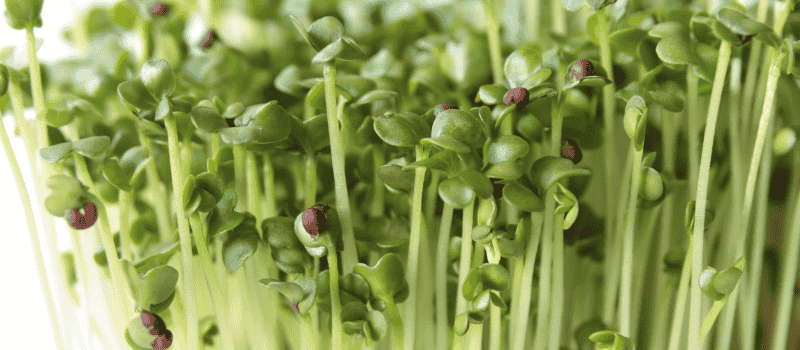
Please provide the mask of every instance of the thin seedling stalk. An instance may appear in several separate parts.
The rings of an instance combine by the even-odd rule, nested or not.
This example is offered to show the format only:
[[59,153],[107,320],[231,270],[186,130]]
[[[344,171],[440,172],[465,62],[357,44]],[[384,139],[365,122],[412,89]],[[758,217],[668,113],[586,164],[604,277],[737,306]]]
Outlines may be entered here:
[[340,215],[342,230],[342,237],[344,245],[344,249],[342,253],[342,259],[343,273],[346,274],[352,272],[353,266],[358,262],[352,217],[345,174],[344,154],[345,150],[342,145],[341,132],[339,129],[339,120],[337,110],[337,106],[335,86],[336,76],[336,69],[333,63],[324,63],[323,70],[328,126],[330,141],[335,190],[336,194],[336,207]]
[[[423,232],[421,227],[423,186],[424,184],[426,168],[418,166],[415,170],[414,187],[412,201],[409,249],[407,265],[407,279],[409,286],[409,296],[405,306],[405,312],[404,317],[410,321],[406,325],[404,342],[412,347],[414,346],[414,340],[416,321],[418,273],[420,249],[420,244]],[[421,161],[426,159],[428,150],[423,149],[423,146],[417,145],[415,150],[416,152],[416,161]]]
[[[708,184],[712,147],[723,86],[731,53],[731,42],[722,41],[710,102],[706,125],[699,171],[698,176],[695,213],[692,280],[697,282],[703,269],[703,243]],[[690,302],[691,308],[689,328],[689,350],[699,350],[702,344],[700,335],[701,297],[701,292],[699,288],[692,288]]]

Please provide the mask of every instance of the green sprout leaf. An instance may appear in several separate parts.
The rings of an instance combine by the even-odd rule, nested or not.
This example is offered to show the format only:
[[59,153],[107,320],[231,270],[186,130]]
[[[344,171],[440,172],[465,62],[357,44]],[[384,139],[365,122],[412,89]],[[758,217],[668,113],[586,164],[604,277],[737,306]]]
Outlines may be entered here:
[[765,24],[754,20],[742,13],[733,9],[723,7],[717,12],[716,17],[718,21],[734,33],[747,36],[759,34],[753,38],[762,41],[768,45],[777,48],[781,45],[780,40],[771,27]]
[[373,125],[375,133],[386,143],[398,147],[413,147],[420,143],[421,139],[430,135],[431,131],[430,126],[418,115],[411,113],[400,113],[388,112],[383,115],[375,118]]
[[235,228],[227,232],[223,245],[223,260],[225,265],[229,271],[234,272],[240,268],[246,259],[254,254],[258,246],[259,235],[255,225],[255,217],[249,213],[245,213],[242,222]]
[[168,63],[164,59],[154,58],[144,63],[141,68],[139,74],[139,78],[148,91],[156,98],[161,98],[162,95],[169,95],[173,93],[175,88],[175,79],[174,74]]
[[544,205],[541,199],[532,191],[518,182],[519,181],[513,181],[506,184],[503,188],[503,198],[519,210],[527,212],[536,212],[544,210]]
[[97,158],[104,154],[108,149],[111,141],[108,136],[94,136],[82,139],[72,142],[73,150],[80,155],[91,158]]
[[508,90],[505,86],[493,84],[491,85],[482,85],[479,89],[474,102],[481,102],[488,105],[494,105],[502,102],[503,98]]
[[65,142],[44,148],[39,151],[40,156],[44,161],[49,163],[53,163],[57,162],[65,157],[70,154],[73,149],[73,144],[70,142]]
[[119,84],[117,89],[118,95],[127,103],[141,110],[151,110],[157,107],[158,101],[150,92],[140,79],[136,79]]
[[171,266],[165,265],[155,267],[141,274],[129,261],[123,259],[122,262],[130,286],[138,305],[147,308],[154,304],[158,304],[167,300],[173,292],[178,280],[178,271]]
[[407,290],[407,284],[404,277],[405,276],[403,263],[397,255],[392,252],[381,257],[373,267],[360,263],[354,266],[353,272],[364,277],[369,284],[372,295],[377,299],[386,302],[397,302],[397,296],[402,290],[405,285]]
[[[505,61],[504,66],[504,72],[509,84],[510,88],[525,87],[535,76],[541,67],[542,59],[542,52],[540,48],[532,43],[519,48],[510,54]],[[506,93],[503,90],[503,95]]]
[[451,205],[456,209],[464,209],[472,200],[474,198],[475,192],[472,188],[457,177],[453,177],[442,181],[439,184],[438,192],[443,201]]
[[545,193],[550,187],[556,184],[560,180],[575,176],[587,176],[592,174],[588,169],[574,168],[571,160],[562,157],[546,156],[536,160],[531,166],[530,171],[530,178],[534,187],[540,195]]

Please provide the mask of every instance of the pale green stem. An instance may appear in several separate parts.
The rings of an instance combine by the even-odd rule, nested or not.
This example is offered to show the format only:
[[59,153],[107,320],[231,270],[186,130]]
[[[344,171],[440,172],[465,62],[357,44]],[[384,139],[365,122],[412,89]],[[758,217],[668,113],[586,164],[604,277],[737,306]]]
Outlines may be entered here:
[[567,26],[565,18],[565,12],[564,5],[559,1],[555,1],[550,4],[553,23],[552,31],[560,35],[567,35]]
[[[432,171],[432,176],[430,184],[427,188],[425,196],[426,197],[426,201],[423,218],[427,224],[428,232],[434,232],[436,229],[436,211],[437,201],[439,200],[438,187],[442,173],[437,171]],[[430,245],[435,244],[434,237],[436,236],[430,235],[428,241]]]
[[487,32],[488,37],[493,80],[494,84],[498,84],[502,85],[504,83],[503,70],[503,64],[501,54],[501,46],[499,34],[499,25],[496,14],[497,8],[495,0],[484,0],[484,6],[486,10]]
[[[665,332],[668,314],[668,303],[666,298],[670,297],[672,292],[673,287],[670,281],[666,281],[666,289],[664,274],[659,271],[656,275],[656,293],[655,300],[661,301],[657,307],[654,326],[649,330],[650,334],[648,348],[657,349],[663,349],[665,346],[666,333]],[[662,142],[664,151],[663,164],[663,168],[664,172],[672,172],[674,163],[674,151],[673,146],[675,141],[674,136],[673,122],[672,118],[680,115],[676,113],[671,113],[661,107],[660,110],[664,129]],[[661,227],[659,238],[658,258],[665,256],[670,241],[674,204],[674,195],[668,194],[662,206]]]
[[683,263],[679,286],[676,298],[674,312],[671,329],[668,350],[678,350],[680,345],[681,337],[686,301],[690,280],[692,258],[693,240],[694,239],[690,238],[685,258]]
[[689,198],[695,197],[699,167],[697,132],[699,132],[699,115],[698,91],[699,77],[693,73],[693,65],[687,65],[687,104],[686,108],[687,112],[688,132],[687,132],[689,156],[689,184]]
[[[460,255],[458,284],[456,300],[456,308],[455,317],[467,311],[467,301],[463,296],[463,289],[464,283],[472,265],[472,242],[471,235],[473,223],[473,219],[475,200],[474,195],[469,204],[463,209],[462,220],[462,234]],[[454,335],[453,349],[463,349],[466,334],[463,336]]]
[[[756,220],[753,229],[754,231],[752,241],[750,242],[753,246],[750,253],[750,260],[751,266],[743,276],[743,282],[739,283],[746,283],[748,289],[743,294],[743,307],[741,308],[740,319],[743,326],[741,341],[744,350],[752,350],[755,346],[756,316],[757,316],[758,298],[762,281],[763,249],[764,249],[768,198],[768,192],[771,181],[770,177],[771,161],[771,156],[764,156],[762,160],[758,182],[758,191],[757,196],[758,200],[756,208]],[[765,152],[770,153],[770,148],[766,148]],[[795,177],[798,171],[795,170]],[[798,183],[794,181],[790,183]]]
[[152,145],[153,141],[146,137],[139,129],[139,139],[141,144],[148,150],[148,154],[153,159],[145,166],[145,172],[150,190],[151,195],[150,198],[151,202],[154,206],[159,229],[160,242],[171,242],[174,230],[169,215],[170,212],[168,206],[167,196],[164,195],[167,191],[163,183],[159,180],[155,160],[155,155]]
[[[502,346],[502,331],[501,327],[502,321],[500,312],[500,308],[492,303],[490,306],[490,350],[500,350]],[[493,238],[490,244],[489,243],[485,244],[485,248],[487,256],[488,262],[492,264],[498,264],[501,258],[499,246],[496,238]],[[481,349],[480,345],[477,349]]]
[[526,254],[523,261],[522,256],[515,257],[514,282],[512,286],[512,293],[516,293],[512,296],[511,335],[510,348],[521,350],[525,348],[526,334],[527,332],[531,301],[531,292],[528,286],[532,286],[535,260],[539,244],[542,229],[543,219],[544,218],[542,212],[531,212],[531,233],[527,239]]
[[[273,163],[271,155],[264,153],[263,158],[264,163],[265,189],[264,189],[266,201],[262,211],[263,211],[264,218],[270,218],[278,215],[277,207],[275,197],[275,167]],[[253,158],[253,166],[255,166],[255,162]],[[258,185],[258,181],[256,180],[255,184]]]
[[[245,151],[244,153],[247,194],[248,207],[248,211],[254,215],[256,219],[256,223],[261,223],[264,218],[265,213],[261,210],[258,210],[262,207],[259,205],[262,201],[260,197],[260,192],[258,175],[258,171],[256,163],[254,152]],[[267,191],[267,201],[274,196],[272,192]]]
[[[422,214],[422,202],[423,188],[426,168],[422,167],[416,167],[415,171],[414,192],[413,190],[409,249],[407,265],[407,279],[409,286],[409,295],[408,299],[405,303],[405,318],[411,321],[406,324],[404,343],[414,347],[415,331],[416,322],[410,322],[416,319],[418,274],[420,247],[420,242],[422,238],[421,218]],[[416,161],[421,161],[427,159],[427,153],[421,145],[416,145]]]
[[525,10],[526,30],[526,41],[531,42],[535,41],[538,37],[538,35],[540,28],[540,21],[541,3],[538,1],[524,1]]
[[[545,349],[546,336],[549,329],[550,316],[547,310],[550,310],[551,274],[553,234],[553,221],[555,205],[554,194],[557,187],[552,187],[546,192],[545,199],[545,208],[544,221],[541,238],[542,240],[542,254],[540,270],[538,308],[537,319],[534,340],[534,349]],[[523,311],[524,315],[523,322],[517,325],[523,329],[527,328],[527,313]],[[529,304],[524,296],[528,293],[523,292],[522,297],[523,306]],[[526,275],[523,279],[523,286],[530,286],[529,282]],[[528,257],[526,255],[526,267],[525,276],[527,273]],[[531,257],[531,271],[533,266],[533,257]]]
[[216,310],[217,318],[221,331],[220,337],[226,349],[234,349],[234,345],[229,323],[230,319],[230,312],[227,307],[229,303],[226,299],[219,281],[216,277],[216,273],[208,250],[206,225],[203,224],[198,213],[194,213],[189,217],[191,227],[197,238],[195,241],[203,270],[204,272],[203,276],[209,289]]
[[794,209],[796,212],[791,216],[787,216],[787,218],[793,218],[789,227],[789,237],[784,260],[786,263],[781,270],[783,272],[780,282],[780,287],[777,294],[778,302],[774,336],[773,339],[773,350],[786,349],[789,332],[789,327],[793,302],[798,264],[800,257],[798,250],[800,246],[800,192],[795,197]]
[[608,278],[604,280],[603,309],[603,319],[605,324],[615,324],[614,316],[620,284],[619,281],[621,273],[620,265],[622,257],[618,252],[622,250],[623,242],[623,232],[619,232],[623,228],[627,206],[626,205],[630,189],[630,181],[632,173],[633,147],[628,147],[625,169],[622,176],[622,186],[619,192],[616,208],[617,210],[615,221],[614,239],[610,247],[606,247],[605,258],[614,260],[603,265],[609,266]]
[[[307,315],[301,315],[300,318],[302,320],[304,336],[303,337],[304,345],[305,349],[316,350],[320,348],[317,338],[317,333],[315,325],[314,327],[314,322],[311,316]],[[310,312],[314,313],[315,308]]]
[[437,245],[436,280],[436,296],[437,342],[437,349],[448,349],[449,331],[447,305],[447,271],[448,255],[449,239],[453,213],[453,206],[445,201],[439,229],[439,237]]
[[44,297],[45,305],[55,341],[59,349],[66,349],[62,330],[56,314],[55,305],[49,281],[44,265],[44,261],[38,234],[30,200],[21,172],[11,145],[4,124],[0,118],[0,138],[15,180],[26,218],[37,272],[41,287]]
[[339,278],[338,255],[335,245],[332,244],[327,247],[328,251],[327,258],[329,266],[329,283],[331,303],[331,319],[332,326],[331,349],[341,349],[343,344],[342,339],[343,335],[341,317],[341,308],[339,288]]
[[[733,199],[730,203],[731,207],[731,212],[736,213],[741,211],[740,206],[743,200],[742,195],[742,185],[741,157],[739,131],[740,113],[738,101],[741,97],[741,84],[740,79],[742,67],[741,57],[734,57],[731,62],[731,75],[730,114],[729,129],[731,153],[731,187]],[[716,348],[722,350],[730,348],[730,344],[733,327],[734,317],[737,306],[737,299],[733,297],[730,307],[723,311],[722,324],[717,334]],[[735,241],[742,242],[747,235],[746,230],[738,225],[740,217],[736,215],[731,215],[730,220],[731,228],[735,228],[734,233]],[[738,244],[742,251],[733,251],[735,245],[729,240],[724,240],[727,246],[725,259],[735,259],[735,254],[740,256],[744,254],[744,245]],[[740,283],[744,283],[745,279],[742,279]]]
[[[130,210],[133,203],[133,194],[126,191],[121,190],[119,194],[120,215],[119,219],[120,227],[119,233],[121,246],[124,258],[134,263],[135,259],[133,255],[131,234],[130,229]],[[77,156],[77,152],[72,154]]]
[[148,24],[146,19],[140,16],[136,16],[136,32],[138,35],[142,45],[141,44],[142,53],[139,59],[138,66],[142,67],[141,66],[148,61],[149,57],[148,53],[150,49],[149,46],[149,37]]
[[[483,332],[484,324],[474,324],[469,327],[468,334],[469,339],[467,345],[466,343],[464,349],[471,350],[481,350],[483,341]],[[479,245],[474,245],[473,250],[472,266],[481,266],[484,262],[484,248]]]
[[[555,283],[560,283],[560,291],[556,289],[552,291],[548,288],[540,288],[539,310],[551,310],[550,316],[546,312],[540,313],[537,322],[537,327],[534,339],[535,348],[542,348],[547,340],[545,332],[550,331],[550,341],[557,341],[559,337],[560,325],[563,309],[563,233],[559,238],[560,224],[556,223],[557,219],[554,214],[555,198],[555,187],[552,187],[553,192],[547,191],[545,199],[546,203],[553,202],[553,211],[546,211],[544,221],[543,249],[540,286],[549,286],[552,278],[555,288],[559,288]],[[551,143],[547,155],[558,156],[560,151],[563,118],[560,105],[554,105],[551,136]],[[561,239],[560,251],[554,251],[559,248],[557,239]],[[561,103],[560,97],[556,102]],[[559,293],[558,296],[552,293]]]
[[553,243],[553,269],[552,298],[550,311],[551,322],[550,320],[549,343],[548,349],[559,349],[561,333],[564,303],[564,241],[562,225],[564,218],[564,213],[556,215],[554,224]]
[[114,296],[118,302],[115,305],[114,310],[119,315],[116,319],[118,326],[126,323],[127,315],[133,308],[131,304],[132,299],[129,293],[130,291],[127,287],[128,283],[125,277],[125,273],[121,261],[116,254],[117,250],[114,244],[108,216],[104,204],[100,201],[96,195],[92,194],[97,211],[101,232],[102,243],[105,250],[114,289]]
[[404,349],[403,344],[403,321],[401,316],[399,310],[393,300],[389,300],[386,303],[386,310],[389,316],[389,319],[392,326],[392,346],[393,350],[400,350]]
[[[373,145],[372,153],[373,157],[373,167],[375,170],[373,173],[373,204],[371,208],[371,217],[380,217],[384,215],[385,211],[385,193],[383,180],[377,175],[377,169],[385,163],[385,152],[383,148],[383,144]],[[429,223],[432,222],[432,217],[429,217]]]
[[250,202],[245,201],[246,195],[246,175],[244,158],[246,151],[243,145],[233,145],[233,147],[234,175],[236,182],[234,185],[237,196],[237,201],[236,210],[241,211],[246,211],[250,209],[246,207]]
[[177,212],[178,224],[183,270],[181,276],[183,294],[186,306],[186,312],[187,332],[184,336],[186,346],[190,349],[195,349],[199,348],[199,338],[197,312],[195,302],[195,290],[192,257],[192,248],[188,222],[186,215],[180,215],[183,210],[182,206],[182,202],[186,172],[183,168],[179,153],[178,135],[175,118],[167,116],[165,122],[168,138],[168,145],[172,177],[172,183],[174,202],[177,206],[175,211]]
[[323,71],[325,86],[326,103],[329,135],[336,196],[336,206],[340,215],[342,230],[342,237],[344,245],[342,256],[343,273],[346,274],[352,272],[352,268],[358,261],[348,191],[346,184],[344,157],[344,149],[342,145],[341,134],[337,115],[335,86],[336,74],[336,69],[333,63],[325,63],[323,67]]
[[[706,124],[700,165],[697,182],[697,191],[695,212],[692,281],[698,281],[703,268],[703,242],[708,185],[711,154],[722,91],[724,85],[731,52],[731,42],[722,41],[714,81]],[[690,350],[699,350],[701,346],[700,338],[701,292],[699,288],[693,287],[691,291],[691,306],[689,330],[689,338]]]
[[[642,290],[647,286],[652,285],[652,281],[649,277],[645,280],[645,275],[647,272],[646,267],[634,270],[633,282],[632,309],[631,318],[633,321],[630,326],[631,339],[637,343],[640,338],[638,326],[642,323],[643,316],[641,316],[642,302],[643,295]],[[646,217],[646,226],[644,240],[636,244],[636,251],[634,255],[636,261],[645,261],[650,258],[653,251],[658,252],[658,246],[653,247],[652,242],[659,216],[661,212],[659,207],[655,207],[644,211],[642,215]],[[649,310],[645,310],[645,317],[650,318]],[[637,227],[637,232],[642,229],[642,222]],[[656,262],[660,262],[659,258],[655,258]]]
[[627,337],[632,338],[630,330],[631,314],[631,302],[633,263],[634,237],[634,231],[636,216],[636,207],[639,191],[641,175],[641,166],[643,154],[643,150],[636,150],[633,144],[631,144],[633,151],[631,167],[632,175],[627,206],[627,217],[625,223],[622,264],[621,265],[622,271],[620,289],[620,297],[619,301],[620,309],[620,334]]
[[316,204],[316,189],[317,185],[316,162],[316,158],[315,154],[311,153],[307,153],[305,156],[305,173],[306,186],[304,190],[305,192],[305,197],[304,208],[309,208]]
[[[615,146],[614,127],[614,114],[616,100],[614,96],[614,84],[610,84],[603,87],[603,151],[605,186],[605,209],[607,213],[611,213],[614,207],[614,197],[617,192],[616,177],[616,157],[617,151]],[[600,47],[601,65],[608,72],[613,72],[611,52],[607,26],[601,26],[598,35]],[[614,306],[613,301],[616,294],[616,284],[613,280],[604,284],[604,292],[603,321],[608,324],[613,321]],[[607,215],[605,227],[605,258],[616,256],[615,254],[611,254],[616,248],[614,244],[615,231],[612,215]],[[606,276],[614,276],[613,271],[618,265],[606,261],[604,272]],[[598,19],[603,23],[607,22],[604,11],[598,11]]]

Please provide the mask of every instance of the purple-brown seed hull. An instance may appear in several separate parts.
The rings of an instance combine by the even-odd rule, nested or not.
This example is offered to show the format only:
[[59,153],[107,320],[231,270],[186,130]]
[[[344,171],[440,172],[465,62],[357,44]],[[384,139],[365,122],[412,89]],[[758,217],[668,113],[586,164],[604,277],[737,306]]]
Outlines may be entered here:
[[206,37],[202,43],[201,42],[201,47],[204,49],[209,49],[213,44],[216,40],[216,33],[213,31],[209,31]]
[[327,216],[324,211],[329,207],[325,205],[315,205],[307,209],[302,214],[302,223],[305,230],[310,234],[312,238],[316,238],[319,233],[324,232],[328,229],[327,221]]
[[164,350],[170,347],[173,341],[173,337],[171,331],[166,330],[164,334],[159,334],[151,344],[154,350]]
[[508,90],[503,100],[504,105],[507,107],[512,103],[518,105],[517,109],[522,109],[526,106],[529,101],[529,94],[528,90],[522,87],[512,89]]
[[[573,64],[573,68],[570,74],[570,78],[576,80],[583,78],[587,76],[596,76],[596,71],[592,63],[587,59],[582,59],[574,62]],[[580,71],[575,70],[575,66],[580,67]]]
[[157,16],[165,16],[169,11],[169,6],[163,3],[159,2],[157,2],[150,7],[149,12],[154,15]]
[[88,203],[83,209],[85,214],[81,214],[78,209],[71,209],[69,213],[69,217],[68,219],[70,226],[76,229],[80,230],[88,228],[92,226],[96,221],[98,216],[96,206],[92,202],[88,202]]
[[569,159],[575,164],[579,163],[582,159],[582,151],[578,147],[574,140],[568,139],[563,141],[562,140],[561,153],[561,157]]

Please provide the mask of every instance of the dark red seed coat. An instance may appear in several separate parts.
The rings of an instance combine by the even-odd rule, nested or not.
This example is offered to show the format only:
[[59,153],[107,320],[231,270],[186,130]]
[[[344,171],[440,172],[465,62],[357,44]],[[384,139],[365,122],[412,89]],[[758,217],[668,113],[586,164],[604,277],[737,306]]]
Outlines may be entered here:
[[519,105],[516,107],[523,110],[530,100],[529,99],[529,94],[528,90],[523,87],[520,87],[508,90],[503,100],[504,106],[508,107],[511,103]]
[[302,221],[304,229],[310,234],[312,238],[316,238],[318,234],[327,230],[327,216],[325,213],[329,206],[317,204],[307,209],[302,214]]
[[163,3],[159,2],[157,2],[150,7],[149,12],[154,15],[157,16],[165,16],[169,11],[169,6]]
[[70,210],[68,219],[70,226],[75,229],[80,230],[88,228],[94,225],[98,217],[97,212],[97,208],[92,202],[88,202],[86,206],[83,207],[84,213],[85,214],[81,214],[78,209],[74,209],[74,208]]

